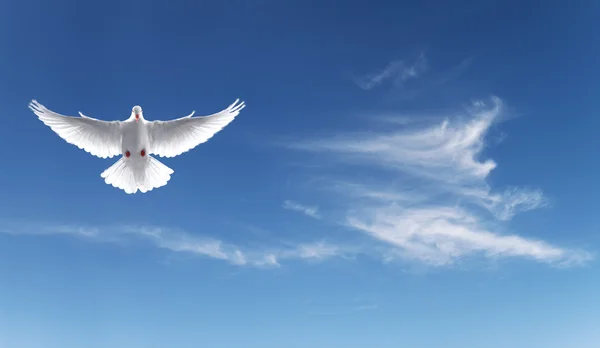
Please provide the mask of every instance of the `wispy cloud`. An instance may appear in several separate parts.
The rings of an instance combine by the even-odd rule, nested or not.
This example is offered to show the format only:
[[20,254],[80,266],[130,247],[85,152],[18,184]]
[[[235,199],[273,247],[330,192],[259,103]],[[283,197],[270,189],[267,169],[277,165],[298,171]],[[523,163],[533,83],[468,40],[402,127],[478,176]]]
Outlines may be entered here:
[[[367,91],[378,89],[385,91],[382,95],[387,102],[394,102],[411,100],[438,92],[442,92],[440,88],[451,82],[456,80],[466,72],[474,60],[474,57],[469,57],[448,68],[438,68],[433,64],[429,63],[425,53],[422,53],[414,59],[410,60],[395,60],[390,62],[387,66],[373,73],[356,76],[353,77],[353,82],[361,89]],[[396,122],[408,121],[408,118],[401,118],[395,117]]]
[[305,259],[314,259],[319,260],[344,254],[344,253],[339,246],[327,244],[321,241],[316,243],[299,245],[299,246],[291,251],[294,257],[299,257]]
[[537,239],[502,233],[505,226],[500,222],[509,220],[516,214],[545,206],[549,203],[539,189],[513,188],[493,191],[486,180],[497,165],[492,159],[482,159],[482,153],[486,146],[486,135],[503,110],[503,102],[498,98],[493,98],[488,102],[478,101],[461,111],[450,114],[436,122],[391,124],[389,130],[382,132],[339,134],[322,139],[297,141],[290,147],[324,156],[344,167],[362,167],[370,169],[371,182],[358,184],[350,179],[341,179],[336,187],[344,187],[338,193],[344,197],[346,217],[342,223],[371,237],[389,247],[381,256],[385,259],[410,259],[436,266],[450,264],[470,256],[482,255],[490,258],[511,257],[527,258],[556,265],[580,264],[593,258],[588,252],[559,247]]
[[448,70],[441,73],[434,81],[435,84],[441,85],[446,83],[457,78],[473,63],[474,57],[470,57],[465,59],[458,64],[454,66]]
[[399,86],[411,79],[417,79],[427,68],[427,61],[424,54],[420,54],[414,61],[408,63],[402,60],[396,60],[389,63],[383,70],[360,77],[354,78],[355,82],[361,89],[370,90],[375,88],[387,82],[390,82],[394,85]]
[[303,205],[299,203],[290,200],[286,200],[283,204],[283,208],[289,210],[299,212],[313,218],[318,219],[320,218],[319,209],[319,208],[315,206],[311,206]]
[[342,257],[353,251],[342,247],[320,241],[309,243],[298,243],[285,245],[267,246],[257,249],[250,249],[227,243],[217,239],[200,236],[181,230],[169,228],[146,226],[79,226],[55,224],[7,223],[0,223],[0,233],[17,235],[55,236],[59,235],[82,238],[91,241],[105,243],[113,243],[125,246],[137,246],[146,245],[167,250],[171,252],[200,256],[224,261],[234,265],[267,267],[280,266],[280,261],[291,260],[305,260],[320,261],[334,257]]
[[349,226],[365,232],[374,237],[395,247],[386,257],[392,258],[396,256],[415,260],[436,266],[450,264],[459,259],[480,252],[489,257],[523,257],[554,264],[563,265],[578,264],[588,259],[589,255],[582,252],[566,250],[532,238],[525,238],[514,235],[503,235],[494,233],[485,228],[485,224],[471,213],[463,209],[452,207],[435,207],[408,209],[395,206],[388,209],[380,208],[368,216],[349,216],[347,221]]

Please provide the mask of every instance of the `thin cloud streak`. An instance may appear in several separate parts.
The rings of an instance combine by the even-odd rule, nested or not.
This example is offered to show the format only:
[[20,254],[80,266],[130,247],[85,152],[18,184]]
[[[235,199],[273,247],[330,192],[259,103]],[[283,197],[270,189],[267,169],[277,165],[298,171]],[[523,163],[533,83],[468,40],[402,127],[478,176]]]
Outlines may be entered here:
[[389,96],[401,100],[412,99],[430,90],[437,88],[455,80],[465,72],[473,62],[474,57],[468,57],[449,69],[442,71],[437,71],[429,66],[428,62],[424,53],[421,53],[414,61],[410,62],[403,60],[395,60],[391,62],[381,70],[374,73],[368,74],[358,77],[354,77],[354,83],[363,90],[367,91],[386,86],[395,93]]
[[287,210],[295,211],[316,219],[320,219],[321,217],[319,213],[319,208],[315,206],[309,206],[298,203],[290,200],[286,200],[283,204],[283,208]]
[[440,74],[438,78],[434,80],[434,84],[442,85],[448,82],[457,78],[473,63],[474,57],[470,57],[465,59],[455,66],[448,70]]
[[400,60],[392,61],[382,70],[376,73],[369,74],[362,77],[356,77],[354,80],[358,87],[364,90],[371,90],[381,85],[386,82],[391,80],[394,85],[400,86],[410,79],[417,79],[427,68],[427,62],[424,54],[421,54],[415,61],[409,64]]
[[[547,206],[548,201],[540,190],[513,188],[497,191],[488,186],[487,178],[498,164],[491,159],[482,159],[481,155],[486,146],[486,135],[503,110],[503,102],[494,96],[490,102],[476,101],[462,112],[450,114],[434,124],[405,123],[384,132],[340,134],[322,139],[295,141],[290,148],[314,153],[343,167],[359,166],[369,168],[377,182],[368,184],[341,180],[336,186],[352,189],[340,190],[338,196],[343,198],[347,211],[343,224],[391,247],[380,256],[384,259],[409,259],[434,266],[450,265],[469,256],[483,255],[489,258],[514,257],[526,258],[559,266],[579,265],[593,259],[592,255],[583,251],[566,249],[535,239],[499,233],[501,222],[512,219],[516,214]],[[388,178],[401,179],[411,184],[391,185]]]
[[16,236],[22,235],[45,236],[66,236],[82,238],[89,241],[127,245],[132,245],[144,244],[178,253],[184,253],[216,259],[240,266],[273,267],[280,267],[280,261],[289,260],[321,261],[330,258],[343,256],[351,251],[336,245],[328,244],[321,241],[310,243],[301,243],[285,247],[267,247],[260,249],[245,249],[232,244],[228,244],[216,239],[199,236],[180,230],[167,228],[146,226],[111,226],[98,227],[86,226],[35,224],[28,223],[10,224],[2,223],[0,227],[0,232]]

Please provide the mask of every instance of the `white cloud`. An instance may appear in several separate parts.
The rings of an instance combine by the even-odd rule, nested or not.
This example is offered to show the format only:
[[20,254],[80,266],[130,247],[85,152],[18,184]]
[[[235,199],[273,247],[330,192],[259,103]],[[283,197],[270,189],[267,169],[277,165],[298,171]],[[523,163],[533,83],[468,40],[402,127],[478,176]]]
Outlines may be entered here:
[[424,54],[421,54],[414,62],[407,64],[406,62],[399,60],[392,61],[382,70],[376,73],[370,74],[359,78],[355,78],[355,82],[361,89],[368,90],[375,88],[388,81],[392,81],[393,85],[401,85],[406,81],[412,79],[417,79],[427,68],[427,63]]
[[588,259],[589,255],[585,253],[567,250],[560,248],[538,240],[525,238],[514,235],[505,235],[493,233],[486,229],[480,220],[469,212],[457,207],[426,207],[410,209],[406,209],[397,206],[375,209],[370,216],[349,216],[347,225],[365,232],[377,239],[390,244],[396,248],[387,256],[396,256],[412,259],[433,265],[448,265],[463,257],[479,253],[489,257],[523,257],[560,265],[577,264]]
[[319,208],[315,206],[307,206],[290,200],[286,200],[283,204],[283,208],[285,209],[294,211],[299,212],[313,218],[318,219],[320,218],[319,212]]
[[300,245],[292,252],[291,256],[295,257],[296,255],[304,259],[318,259],[318,260],[339,255],[341,254],[341,250],[338,246],[325,244],[324,242],[317,242],[319,243],[308,244],[304,244]]
[[417,128],[402,128],[385,133],[367,133],[347,134],[322,140],[300,142],[292,146],[297,148],[313,151],[334,153],[349,161],[373,165],[388,170],[398,170],[434,180],[460,184],[483,179],[497,166],[493,160],[480,161],[476,158],[483,148],[484,144],[484,137],[494,119],[500,112],[501,104],[499,99],[494,98],[492,107],[488,109],[480,106],[470,111],[468,120],[452,123],[447,119],[436,125]]
[[388,259],[407,258],[433,265],[449,265],[462,258],[478,255],[490,257],[521,257],[558,265],[578,264],[590,260],[591,254],[559,247],[536,239],[500,233],[501,223],[519,213],[545,206],[548,202],[540,190],[512,188],[500,191],[494,190],[487,184],[487,178],[497,165],[492,159],[482,159],[486,135],[504,109],[500,98],[492,98],[491,103],[477,101],[460,113],[450,114],[434,123],[406,123],[394,125],[386,132],[343,134],[326,138],[294,142],[290,147],[319,154],[344,166],[358,166],[370,169],[370,183],[357,184],[348,179],[341,180],[337,185],[347,210],[345,224],[372,237],[390,248],[381,257]]
[[207,238],[176,229],[144,226],[102,226],[104,227],[20,223],[0,223],[0,233],[19,235],[53,236],[58,235],[77,237],[97,242],[124,244],[144,244],[178,253],[185,253],[225,261],[234,265],[242,265],[266,267],[271,266],[280,266],[279,260],[322,260],[333,257],[340,257],[352,251],[350,250],[322,242],[292,244],[285,247],[278,246],[274,247],[269,246],[258,249],[247,249],[212,238]]
[[500,194],[492,194],[488,193],[478,197],[482,205],[492,212],[499,220],[509,220],[517,214],[542,207],[548,205],[548,201],[540,190],[530,190],[524,189],[512,188],[506,190]]
[[397,192],[391,192],[383,190],[378,190],[371,188],[367,185],[354,183],[342,182],[333,183],[330,188],[340,192],[344,192],[358,198],[362,198],[378,200],[389,201],[397,201],[407,199],[412,199],[412,197],[410,198]]

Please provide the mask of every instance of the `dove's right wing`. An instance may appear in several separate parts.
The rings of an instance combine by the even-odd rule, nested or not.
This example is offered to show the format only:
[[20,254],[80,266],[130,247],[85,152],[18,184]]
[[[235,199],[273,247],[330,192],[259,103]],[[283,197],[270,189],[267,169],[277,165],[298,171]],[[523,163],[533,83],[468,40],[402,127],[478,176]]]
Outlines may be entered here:
[[187,116],[169,121],[153,121],[149,122],[149,136],[151,141],[150,152],[162,157],[173,157],[185,152],[207,141],[231,122],[245,106],[244,102],[237,100],[226,109],[212,115],[200,117],[192,117],[194,112]]
[[88,117],[80,113],[80,117],[65,116],[54,112],[48,109],[33,99],[29,105],[29,107],[38,117],[44,124],[48,126],[62,138],[69,143],[74,145],[97,157],[104,158],[109,158],[121,154],[121,126],[119,121],[114,121],[108,122]]

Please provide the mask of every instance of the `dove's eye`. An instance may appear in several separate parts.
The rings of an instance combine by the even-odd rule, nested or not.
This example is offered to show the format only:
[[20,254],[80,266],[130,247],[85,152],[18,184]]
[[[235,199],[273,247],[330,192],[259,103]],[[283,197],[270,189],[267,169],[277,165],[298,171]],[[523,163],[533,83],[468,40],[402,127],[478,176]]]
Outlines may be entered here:
[[142,149],[140,153],[141,157],[144,157],[146,153],[145,150],[146,149]]
[[129,158],[130,156],[130,152],[128,151],[125,152],[125,157]]

